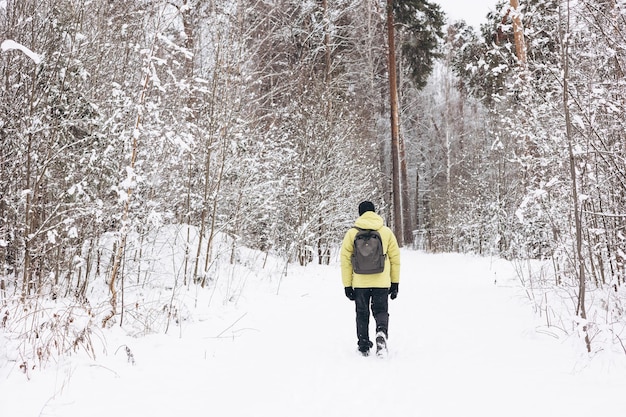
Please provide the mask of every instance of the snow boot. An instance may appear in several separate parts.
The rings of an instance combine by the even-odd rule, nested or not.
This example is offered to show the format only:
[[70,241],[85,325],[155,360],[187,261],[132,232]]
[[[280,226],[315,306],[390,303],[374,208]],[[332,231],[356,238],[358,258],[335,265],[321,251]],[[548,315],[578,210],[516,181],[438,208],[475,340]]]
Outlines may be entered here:
[[381,331],[379,331],[376,335],[376,355],[381,358],[385,358],[386,357],[388,353],[387,344],[387,339],[385,333]]
[[358,346],[358,350],[361,354],[361,355],[366,357],[369,356],[370,348],[373,347],[373,343],[371,341],[367,340],[365,341],[359,341]]

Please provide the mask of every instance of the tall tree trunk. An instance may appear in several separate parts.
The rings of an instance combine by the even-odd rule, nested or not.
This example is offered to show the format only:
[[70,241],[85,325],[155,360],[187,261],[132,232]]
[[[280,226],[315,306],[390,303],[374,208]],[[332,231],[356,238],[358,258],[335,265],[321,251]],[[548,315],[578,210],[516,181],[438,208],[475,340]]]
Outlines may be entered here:
[[[122,217],[118,243],[113,255],[113,264],[109,281],[111,311],[102,319],[102,328],[106,327],[107,323],[117,314],[117,298],[118,294],[116,289],[117,279],[121,274],[120,270],[124,259],[128,233],[130,228],[129,222],[131,203],[133,196],[133,188],[130,184],[126,190],[126,199],[122,211]],[[140,130],[143,120],[142,115],[150,81],[149,70],[146,70],[142,83],[141,92],[138,103],[138,108],[132,132],[132,136],[131,155],[128,167],[131,174],[134,176],[135,167],[139,145]],[[153,58],[156,41],[156,34],[152,40],[150,52],[148,56]]]
[[389,78],[391,121],[391,140],[392,162],[392,186],[393,208],[394,217],[393,222],[393,229],[400,247],[402,247],[404,242],[400,184],[400,172],[399,165],[400,161],[399,154],[399,127],[398,102],[397,81],[395,51],[395,37],[393,7],[393,0],[387,0],[387,21],[388,43],[388,66]]
[[[190,86],[193,85],[195,67],[194,63],[195,59],[195,40],[194,31],[195,19],[194,14],[195,9],[190,0],[184,3],[184,7],[178,8],[181,15],[185,37],[185,49],[193,55],[185,60],[184,65],[186,78]],[[194,268],[194,274],[192,278],[188,280],[189,262],[190,257],[189,253],[191,246],[191,203],[193,171],[192,165],[193,159],[191,153],[189,155],[188,182],[186,204],[186,210],[185,221],[187,232],[186,238],[183,286],[198,278],[196,278],[199,254],[196,256],[196,260]],[[187,105],[189,109],[193,109],[187,114],[187,120],[192,127],[197,119],[198,113],[195,109],[196,102],[195,93],[192,88],[187,99]],[[199,243],[197,248],[201,248],[202,233],[198,237]]]
[[419,187],[420,183],[419,172],[419,167],[416,167],[415,186],[415,196],[414,201],[415,213],[414,222],[415,226],[418,230],[423,228],[423,224],[421,224],[420,220],[420,204]]
[[[578,197],[577,183],[576,164],[573,149],[573,137],[570,112],[569,107],[569,45],[570,3],[568,0],[566,4],[566,14],[565,31],[561,40],[562,44],[563,78],[563,105],[565,118],[566,138],[568,150],[570,174],[572,190],[572,201],[574,214],[576,242],[575,258],[578,269],[578,280],[579,290],[577,308],[576,314],[579,315],[582,321],[586,321],[586,308],[585,304],[586,284],[585,265],[583,255],[582,214]],[[583,330],[585,334],[585,342],[588,352],[591,352],[590,340],[587,331],[587,326],[583,324]]]
[[[208,116],[211,121],[209,131],[207,135],[207,141],[204,146],[205,148],[204,181],[200,229],[198,233],[198,240],[194,267],[193,278],[195,282],[201,282],[202,287],[204,287],[209,263],[212,241],[207,246],[205,257],[204,267],[201,280],[198,274],[200,261],[207,225],[207,217],[209,209],[209,200],[211,188],[211,167],[214,145],[215,145],[214,138],[218,136],[217,127],[215,120],[217,119],[216,112],[217,114],[218,81],[221,76],[221,65],[216,65],[213,70],[212,85]],[[215,61],[220,63],[222,55],[221,35],[218,32],[215,50]],[[213,197],[217,199],[217,192]],[[214,223],[214,219],[212,219],[212,227]],[[213,231],[213,226],[210,230]]]
[[413,241],[413,220],[411,206],[409,184],[404,140],[400,135],[399,140],[399,147],[401,182],[400,182],[402,201],[402,209],[403,231],[404,234],[403,239],[403,244],[411,244]]
[[322,0],[322,4],[324,24],[324,30],[325,34],[324,36],[325,58],[325,78],[324,78],[327,88],[330,84],[331,64],[331,57],[330,34],[330,19],[329,17],[327,0]]
[[510,0],[510,5],[512,9],[512,19],[513,23],[514,37],[516,49],[516,55],[521,65],[524,67],[526,66],[527,58],[525,41],[524,34],[524,28],[519,10],[519,0]]

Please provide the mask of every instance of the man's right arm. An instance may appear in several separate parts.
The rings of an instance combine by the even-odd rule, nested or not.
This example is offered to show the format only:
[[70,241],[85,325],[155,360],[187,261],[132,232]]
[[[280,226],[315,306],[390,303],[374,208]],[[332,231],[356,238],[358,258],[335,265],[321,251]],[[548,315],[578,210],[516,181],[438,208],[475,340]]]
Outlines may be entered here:
[[345,234],[342,244],[340,255],[341,267],[342,281],[344,287],[352,287],[352,272],[353,274],[352,265],[352,256],[354,243],[353,240],[354,239],[349,229],[349,231]]

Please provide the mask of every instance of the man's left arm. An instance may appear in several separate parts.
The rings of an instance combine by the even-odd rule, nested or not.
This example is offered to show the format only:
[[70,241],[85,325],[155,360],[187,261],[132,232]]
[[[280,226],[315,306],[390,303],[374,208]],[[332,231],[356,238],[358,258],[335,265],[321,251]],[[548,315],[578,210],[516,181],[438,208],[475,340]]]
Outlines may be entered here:
[[388,245],[387,250],[387,255],[389,259],[390,263],[391,270],[390,271],[391,283],[399,283],[400,279],[400,249],[396,238],[394,234],[390,230],[390,236]]

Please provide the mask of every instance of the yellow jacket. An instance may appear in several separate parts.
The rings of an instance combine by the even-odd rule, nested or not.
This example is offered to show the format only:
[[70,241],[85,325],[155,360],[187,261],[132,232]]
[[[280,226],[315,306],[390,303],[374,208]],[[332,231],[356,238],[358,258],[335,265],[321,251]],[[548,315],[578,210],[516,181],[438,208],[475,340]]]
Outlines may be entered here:
[[389,288],[392,283],[399,283],[400,273],[400,251],[396,238],[391,229],[385,226],[383,220],[379,215],[372,211],[366,212],[355,221],[355,227],[366,229],[377,230],[382,237],[383,251],[387,256],[386,258],[384,271],[378,274],[357,274],[353,272],[351,260],[354,249],[354,239],[358,231],[356,228],[349,229],[345,235],[342,243],[341,254],[341,265],[342,279],[344,287],[363,288]]

